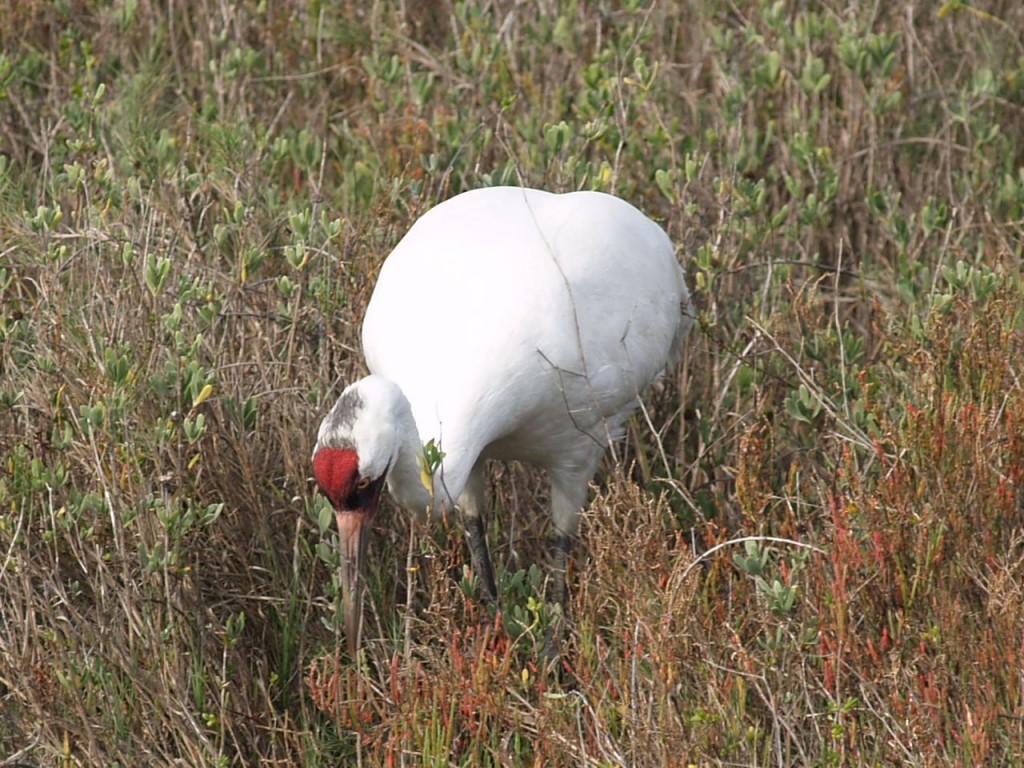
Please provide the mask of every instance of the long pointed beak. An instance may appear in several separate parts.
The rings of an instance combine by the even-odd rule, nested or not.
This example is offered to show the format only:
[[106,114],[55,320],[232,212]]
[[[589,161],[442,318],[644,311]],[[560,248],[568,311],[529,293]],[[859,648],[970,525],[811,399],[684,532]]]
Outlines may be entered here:
[[337,511],[336,518],[339,533],[341,561],[341,575],[345,629],[349,656],[354,660],[359,649],[362,618],[363,564],[368,536],[368,528],[366,524],[369,515],[365,510]]

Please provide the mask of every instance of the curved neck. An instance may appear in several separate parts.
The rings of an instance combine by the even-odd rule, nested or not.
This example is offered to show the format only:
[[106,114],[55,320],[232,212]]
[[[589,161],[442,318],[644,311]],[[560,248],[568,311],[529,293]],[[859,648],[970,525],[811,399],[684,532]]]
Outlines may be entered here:
[[429,479],[423,468],[424,449],[417,432],[411,432],[412,440],[400,435],[401,446],[388,477],[389,490],[399,504],[417,516],[440,514],[445,508],[452,509],[465,488],[471,467],[463,467],[457,455],[446,455],[434,472],[433,477]]
[[476,456],[469,457],[469,453],[458,439],[446,440],[442,436],[437,446],[445,455],[433,473],[433,478],[428,478],[424,470],[425,454],[422,436],[431,437],[429,426],[424,433],[420,431],[407,398],[402,394],[394,410],[395,418],[395,436],[398,443],[398,452],[392,463],[388,477],[389,490],[399,504],[414,514],[435,514],[454,506],[465,487]]
[[395,436],[398,443],[398,450],[388,474],[387,484],[390,491],[400,505],[417,515],[421,515],[431,510],[432,504],[431,496],[422,480],[421,458],[423,453],[423,446],[408,400],[402,394],[402,401],[395,410]]

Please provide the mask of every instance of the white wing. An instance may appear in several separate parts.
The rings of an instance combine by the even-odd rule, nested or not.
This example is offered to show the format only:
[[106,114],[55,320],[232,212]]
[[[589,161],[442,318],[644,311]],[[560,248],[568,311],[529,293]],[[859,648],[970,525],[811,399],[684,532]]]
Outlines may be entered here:
[[663,369],[692,323],[683,275],[667,235],[629,203],[602,193],[580,192],[561,195],[509,187],[475,190],[440,204],[420,218],[384,263],[364,321],[363,344],[369,369],[396,382],[409,399],[422,439],[439,438],[444,449],[527,460],[549,468],[557,461],[570,461],[575,452],[592,453],[595,440],[603,445],[628,414],[640,390]]

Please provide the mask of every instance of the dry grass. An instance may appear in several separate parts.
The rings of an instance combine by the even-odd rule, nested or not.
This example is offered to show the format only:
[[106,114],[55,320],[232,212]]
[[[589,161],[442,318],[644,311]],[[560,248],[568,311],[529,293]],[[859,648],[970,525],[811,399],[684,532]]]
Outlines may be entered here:
[[[1021,605],[1024,586],[1024,287],[1020,277],[1024,224],[1024,53],[1020,4],[779,2],[373,3],[131,3],[6,3],[0,12],[0,500],[0,763],[28,765],[1016,765],[1024,762]],[[502,571],[503,614],[488,617],[461,585],[463,553],[458,531],[420,530],[390,507],[375,532],[365,658],[358,668],[340,656],[333,533],[307,464],[316,425],[341,385],[362,371],[357,329],[379,262],[420,212],[460,190],[501,181],[562,189],[597,188],[622,194],[667,226],[696,291],[700,320],[679,371],[651,394],[596,489],[579,548],[560,675],[544,675],[538,655],[555,610],[543,602],[547,530],[536,476],[521,467],[495,471],[491,542]],[[430,337],[430,300],[425,296],[419,331]]]

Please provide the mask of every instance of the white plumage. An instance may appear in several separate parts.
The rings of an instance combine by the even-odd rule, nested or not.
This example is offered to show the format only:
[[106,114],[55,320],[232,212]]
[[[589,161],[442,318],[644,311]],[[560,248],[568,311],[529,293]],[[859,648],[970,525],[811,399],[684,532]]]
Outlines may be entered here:
[[[502,186],[464,193],[435,207],[417,221],[383,265],[364,320],[362,342],[371,375],[348,386],[321,425],[314,455],[315,478],[336,509],[342,542],[349,648],[354,650],[358,641],[360,563],[365,546],[364,522],[373,516],[383,479],[396,499],[413,513],[459,507],[465,527],[472,561],[486,599],[496,597],[482,526],[485,459],[518,459],[547,470],[552,486],[552,516],[558,538],[555,578],[561,598],[565,558],[591,480],[607,444],[620,433],[643,388],[675,359],[694,319],[688,292],[670,240],[660,227],[622,199],[596,192],[554,193]],[[430,494],[421,474],[423,445],[433,439],[445,455]]]

